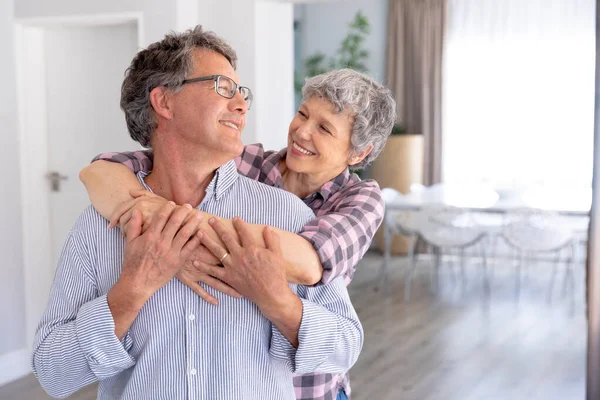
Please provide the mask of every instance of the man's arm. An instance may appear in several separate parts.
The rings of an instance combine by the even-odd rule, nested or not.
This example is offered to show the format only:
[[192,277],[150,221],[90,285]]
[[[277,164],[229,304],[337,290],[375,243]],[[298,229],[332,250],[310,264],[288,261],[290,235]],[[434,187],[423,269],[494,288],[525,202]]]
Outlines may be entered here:
[[282,256],[276,235],[268,227],[264,232],[264,240],[267,244],[267,248],[263,249],[256,246],[247,231],[248,225],[239,219],[233,221],[241,242],[217,219],[209,221],[224,243],[225,248],[200,231],[201,241],[214,255],[229,254],[223,260],[223,268],[215,267],[212,274],[228,284],[257,305],[265,317],[273,323],[273,333],[271,341],[271,352],[272,356],[286,361],[293,372],[304,373],[316,371],[334,373],[346,371],[355,363],[362,347],[363,331],[357,316],[353,308],[341,277],[325,285],[320,285],[312,288],[298,286],[298,297],[286,283],[283,266],[285,262]]
[[135,213],[132,219],[132,227],[128,236],[121,276],[107,295],[99,296],[96,280],[95,268],[88,245],[99,239],[92,236],[94,221],[100,217],[88,209],[80,218],[71,232],[61,257],[51,292],[49,303],[37,330],[32,360],[33,370],[45,390],[54,397],[65,397],[93,381],[110,377],[134,365],[135,361],[127,352],[132,345],[131,340],[126,334],[142,306],[157,290],[171,280],[184,261],[199,244],[196,234],[199,223],[197,218],[190,219],[182,225],[192,209],[167,204],[145,233],[141,235],[141,214]]
[[[140,182],[128,167],[123,164],[100,160],[85,167],[80,173],[80,178],[87,190],[92,204],[101,215],[110,220],[120,205],[133,199],[129,192],[138,189],[143,189]],[[311,242],[293,233],[277,229],[276,231],[280,236],[281,244],[286,260],[286,274],[289,282],[310,285],[317,283],[321,278],[323,271],[319,257]],[[265,225],[251,224],[251,234],[261,247],[265,246],[262,235]],[[215,240],[220,240],[208,225],[203,225],[204,230]],[[205,222],[212,215],[196,210],[194,212],[203,213]],[[232,220],[222,220],[227,226],[232,227]],[[145,163],[134,163],[130,165],[141,167],[149,164]],[[131,158],[138,160],[143,157],[139,155]],[[168,200],[156,196],[165,202]]]
[[286,360],[292,372],[299,374],[315,372],[332,373],[342,373],[351,368],[358,359],[364,340],[364,332],[350,299],[342,277],[338,277],[326,285],[319,285],[312,287],[298,286],[298,298],[302,305],[301,321],[298,330],[298,343],[296,347],[278,325],[274,324],[272,331],[270,354],[275,358]]
[[115,335],[115,324],[105,296],[100,296],[93,277],[91,261],[85,250],[86,246],[79,230],[83,224],[80,220],[69,236],[62,253],[50,294],[49,303],[37,329],[32,356],[32,365],[33,371],[45,391],[53,397],[65,397],[96,380],[110,377],[134,365],[136,360],[127,353],[133,343],[127,335],[122,342]]

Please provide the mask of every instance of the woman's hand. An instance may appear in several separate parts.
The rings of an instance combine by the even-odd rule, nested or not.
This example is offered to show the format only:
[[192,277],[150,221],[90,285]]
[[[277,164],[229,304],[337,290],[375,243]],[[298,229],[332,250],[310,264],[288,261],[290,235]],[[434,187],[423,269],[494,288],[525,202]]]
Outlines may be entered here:
[[[218,268],[219,262],[204,246],[199,246],[194,255],[190,256],[190,261],[186,262],[176,276],[178,280],[193,290],[196,294],[209,303],[214,305],[218,305],[218,300],[202,287],[199,282],[202,282],[216,290],[224,293],[235,298],[241,298],[240,294],[230,286],[216,278],[213,277],[206,272],[210,270],[210,267]],[[198,253],[207,252],[217,262],[213,263],[208,263],[198,259]]]
[[[134,198],[121,204],[116,208],[111,217],[109,227],[109,229],[118,225],[125,236],[127,229],[127,225],[131,219],[133,210],[138,210],[142,214],[143,222],[143,231],[149,225],[157,211],[169,201],[146,190],[135,189],[130,191],[130,195]],[[196,211],[192,210],[192,214]]]

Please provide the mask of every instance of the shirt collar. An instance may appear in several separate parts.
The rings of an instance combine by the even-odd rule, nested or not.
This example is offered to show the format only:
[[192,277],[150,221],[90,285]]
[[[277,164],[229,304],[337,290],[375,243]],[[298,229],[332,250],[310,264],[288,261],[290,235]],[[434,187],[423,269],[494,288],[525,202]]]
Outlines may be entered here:
[[[220,200],[223,195],[233,186],[239,177],[234,160],[230,160],[215,171],[215,175],[209,184],[206,189],[206,197],[214,196],[215,200]],[[138,178],[144,187],[151,192],[153,192],[146,183],[144,178],[149,174],[140,170],[137,174]]]
[[207,196],[214,194],[215,200],[220,200],[225,193],[233,186],[239,177],[239,173],[237,172],[237,168],[234,161],[230,160],[215,171],[215,176],[209,184],[206,190]]
[[345,170],[333,179],[323,184],[317,192],[322,196],[324,201],[327,201],[330,196],[335,193],[347,184],[351,180],[351,175],[347,167]]

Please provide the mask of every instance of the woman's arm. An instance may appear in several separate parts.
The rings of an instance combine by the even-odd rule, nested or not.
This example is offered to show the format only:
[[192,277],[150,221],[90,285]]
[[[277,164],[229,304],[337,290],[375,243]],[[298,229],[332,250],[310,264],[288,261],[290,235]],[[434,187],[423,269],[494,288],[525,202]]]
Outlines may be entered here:
[[[130,191],[144,188],[129,168],[122,164],[99,160],[85,167],[80,173],[80,178],[87,190],[91,202],[99,213],[110,221],[122,203],[133,200]],[[312,244],[301,236],[285,231],[273,228],[275,232],[279,235],[284,256],[287,261],[286,270],[289,282],[307,285],[312,285],[320,281],[323,271],[319,257]],[[251,231],[256,240],[264,246],[263,231],[265,225],[251,224]],[[214,240],[221,241],[207,223],[208,219],[211,215],[207,213],[203,213],[205,217],[203,227]],[[145,226],[149,223],[148,219],[154,212],[142,211]],[[219,218],[229,227],[232,228],[232,221]]]
[[381,191],[376,181],[372,180],[359,181],[351,186],[342,189],[334,204],[326,205],[329,211],[310,221],[305,225],[299,235],[310,241],[318,253],[324,270],[321,283],[326,284],[339,276],[343,276],[347,285],[352,280],[356,266],[368,249],[377,230],[383,220],[384,212],[384,203]]
[[85,186],[92,204],[98,213],[108,220],[113,216],[118,206],[127,201],[133,199],[129,191],[137,189],[144,190],[144,188],[136,176],[129,168],[122,164],[100,160],[92,163],[87,166],[80,171],[79,178]]

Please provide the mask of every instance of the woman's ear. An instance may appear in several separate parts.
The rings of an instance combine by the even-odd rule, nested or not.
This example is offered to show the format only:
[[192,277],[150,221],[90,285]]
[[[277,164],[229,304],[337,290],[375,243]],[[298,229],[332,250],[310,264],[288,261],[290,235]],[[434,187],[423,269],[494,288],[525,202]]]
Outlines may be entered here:
[[150,93],[150,102],[156,114],[160,116],[165,119],[170,120],[173,116],[171,98],[172,100],[172,92],[164,87],[155,87]]
[[361,162],[364,158],[370,154],[374,147],[371,143],[367,148],[360,153],[349,158],[349,166],[352,166],[357,164]]

